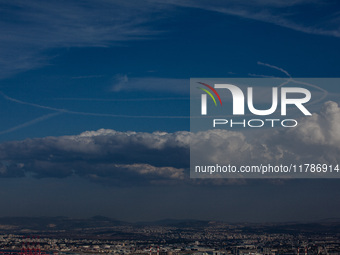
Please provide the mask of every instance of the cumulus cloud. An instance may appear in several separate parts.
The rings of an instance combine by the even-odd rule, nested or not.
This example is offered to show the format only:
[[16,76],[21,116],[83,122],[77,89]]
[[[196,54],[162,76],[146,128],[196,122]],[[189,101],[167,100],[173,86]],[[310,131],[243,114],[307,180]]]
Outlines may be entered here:
[[251,135],[248,131],[244,132],[217,129],[193,133],[182,131],[173,133],[161,132],[148,133],[144,132],[119,132],[114,130],[102,129],[95,131],[89,131],[73,136],[49,137],[7,142],[0,144],[0,177],[17,177],[32,176],[38,178],[51,177],[60,178],[76,175],[94,181],[120,185],[128,183],[139,184],[145,183],[149,184],[193,182],[199,185],[202,181],[189,179],[189,162],[190,146],[195,149],[201,160],[209,162],[213,161],[225,164],[233,164],[270,163],[274,164],[287,163],[338,163],[340,152],[340,129],[338,124],[340,120],[340,109],[337,103],[329,101],[325,103],[320,113],[315,113],[310,117],[305,117],[299,120],[299,127],[280,130],[270,129]]
[[153,181],[165,179],[170,180],[174,179],[183,180],[185,176],[184,168],[188,168],[189,148],[189,132],[164,133],[164,132],[145,133],[127,132],[119,132],[112,130],[106,130],[102,129],[97,131],[88,131],[75,136],[49,137],[8,142],[4,143],[0,145],[0,159],[4,162],[0,176],[11,176],[12,168],[15,168],[15,173],[20,172],[21,176],[28,175],[39,178],[48,177],[59,177],[59,178],[76,175],[88,178],[94,180],[102,180],[107,179],[113,182],[119,181],[140,182],[144,182],[144,180]]
[[329,101],[324,104],[320,113],[315,113],[310,117],[304,117],[298,120],[299,124],[297,127],[285,129],[268,129],[264,131],[251,132],[235,132],[223,130],[212,130],[196,133],[201,139],[193,139],[192,144],[195,151],[195,155],[203,162],[217,162],[221,164],[244,165],[264,164],[269,163],[277,165],[295,163],[293,164],[316,163],[338,164],[340,152],[340,130],[339,126],[340,116],[340,109],[337,103]]
[[298,139],[304,144],[322,146],[331,146],[335,148],[340,149],[340,125],[339,127],[340,120],[340,116],[338,104],[331,101],[329,101],[324,104],[322,111],[318,114],[313,114],[312,118],[307,118],[303,119],[300,126],[296,129],[290,132],[294,137],[294,139]]

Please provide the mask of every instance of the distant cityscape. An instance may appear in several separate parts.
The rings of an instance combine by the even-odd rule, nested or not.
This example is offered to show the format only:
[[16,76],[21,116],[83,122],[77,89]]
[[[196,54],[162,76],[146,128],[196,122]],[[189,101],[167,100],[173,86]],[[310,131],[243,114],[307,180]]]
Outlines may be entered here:
[[94,254],[100,253],[111,254],[177,255],[184,254],[198,255],[253,254],[340,254],[340,220],[326,220],[321,222],[307,223],[269,223],[265,224],[243,223],[234,224],[222,222],[210,221],[182,220],[167,220],[144,223],[128,223],[98,216],[88,219],[72,219],[63,217],[47,218],[0,218],[0,254],[36,255],[51,254],[77,254],[81,253]]

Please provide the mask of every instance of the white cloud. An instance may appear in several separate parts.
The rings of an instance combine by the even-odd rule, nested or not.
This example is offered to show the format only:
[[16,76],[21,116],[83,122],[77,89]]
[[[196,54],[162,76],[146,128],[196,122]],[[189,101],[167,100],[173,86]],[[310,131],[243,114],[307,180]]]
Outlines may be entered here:
[[284,163],[326,163],[331,164],[338,163],[340,152],[340,107],[334,102],[329,101],[325,103],[320,113],[314,113],[310,116],[299,119],[299,127],[281,130],[273,129],[263,130],[256,133],[224,130],[212,130],[194,133],[183,131],[173,133],[161,132],[121,132],[113,130],[102,129],[95,131],[89,131],[73,136],[49,137],[7,142],[0,144],[1,177],[21,177],[29,174],[38,178],[49,177],[66,177],[72,175],[76,175],[96,181],[118,184],[123,183],[152,183],[181,182],[206,183],[199,180],[193,181],[189,179],[189,147],[194,148],[202,160],[238,165],[240,164],[265,163],[279,164]]
[[337,103],[330,101],[325,103],[323,108],[320,114],[313,114],[313,116],[309,118],[304,118],[296,129],[291,130],[288,134],[292,135],[296,139],[304,144],[309,145],[330,146],[335,148],[340,149],[340,125],[339,127],[340,119],[340,110]]
[[338,164],[340,152],[340,130],[339,126],[340,120],[340,109],[337,103],[329,101],[323,105],[323,108],[319,114],[315,113],[310,117],[304,117],[298,120],[299,124],[296,128],[282,129],[284,130],[271,129],[250,133],[249,130],[244,132],[234,132],[226,130],[210,130],[193,134],[192,143],[195,149],[196,157],[207,162],[217,162],[221,164],[231,164],[235,165],[246,164],[250,165],[254,164],[269,163],[278,165],[292,163],[296,164],[311,163],[317,163]]

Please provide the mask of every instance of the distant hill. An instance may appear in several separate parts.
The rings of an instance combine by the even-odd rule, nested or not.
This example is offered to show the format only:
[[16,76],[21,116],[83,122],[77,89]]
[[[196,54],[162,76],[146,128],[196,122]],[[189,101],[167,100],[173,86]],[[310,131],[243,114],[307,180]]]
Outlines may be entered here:
[[[220,222],[186,219],[169,219],[147,222],[130,223],[102,216],[96,216],[86,219],[79,219],[64,217],[0,217],[0,233],[55,233],[59,232],[97,234],[107,234],[118,233],[122,235],[127,233],[119,229],[126,227],[138,228],[148,226],[159,226],[174,227],[178,229],[186,228],[201,229],[208,227],[220,226],[224,222]],[[227,224],[234,225],[244,232],[290,233],[314,233],[319,232],[340,233],[340,218],[333,218],[312,222],[270,223],[247,223]]]
[[189,219],[164,219],[162,220],[146,222],[137,222],[136,225],[142,225],[165,226],[184,227],[203,227],[208,226],[210,221],[197,220]]
[[80,229],[93,228],[108,227],[128,225],[128,223],[121,221],[105,217],[100,216],[96,216],[88,219],[76,219],[65,217],[0,217],[0,230],[17,231],[24,230],[43,231],[54,230],[52,231],[61,230],[69,230]]

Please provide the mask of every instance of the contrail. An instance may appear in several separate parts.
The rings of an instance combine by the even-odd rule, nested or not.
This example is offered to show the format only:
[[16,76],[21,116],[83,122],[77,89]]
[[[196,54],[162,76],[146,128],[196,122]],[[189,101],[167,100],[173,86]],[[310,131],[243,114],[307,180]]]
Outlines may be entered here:
[[288,76],[290,78],[292,78],[290,74],[285,70],[282,68],[272,65],[258,61],[257,64],[260,65],[266,66],[270,68],[278,70],[282,72]]
[[40,117],[24,123],[8,129],[6,130],[0,131],[0,135],[6,134],[25,127],[35,124],[39,122],[50,118],[58,115],[63,114],[60,112],[55,112],[57,113],[53,113],[45,115],[44,115]]
[[251,73],[248,73],[248,76],[258,77],[265,78],[279,78],[275,76],[264,75],[260,75]]
[[[308,83],[309,82],[298,81],[291,77],[291,76],[285,69],[269,64],[258,61],[257,64],[261,65],[274,69],[278,70],[282,72],[288,76],[288,78],[286,82],[284,82],[280,85],[277,87],[281,87],[291,82],[298,84],[300,84],[314,88],[315,88],[323,92],[323,96],[318,99],[314,101],[308,103],[305,105],[313,105],[322,101],[328,96],[328,91],[314,84]],[[259,76],[257,75],[252,75],[255,76]],[[291,108],[290,106],[289,108]]]
[[[125,118],[138,118],[171,119],[187,119],[193,117],[187,116],[163,116],[141,115],[123,115],[117,114],[95,113],[74,111],[66,109],[58,108],[51,107],[43,105],[27,102],[10,97],[1,91],[0,90],[0,95],[2,95],[6,100],[20,104],[27,105],[38,108],[43,109],[54,111],[54,113],[48,114],[24,123],[19,125],[0,132],[0,135],[12,132],[19,129],[32,125],[39,122],[64,113],[77,115],[94,116],[104,117]],[[285,74],[288,78],[283,83],[278,86],[281,87],[291,82],[315,88],[323,92],[323,96],[315,101],[308,103],[308,105],[312,105],[324,100],[328,96],[328,91],[316,85],[301,81],[298,81],[292,78],[288,72],[282,68],[269,64],[258,61],[256,64],[265,66],[279,71]],[[139,98],[133,99],[111,99],[89,98],[58,98],[53,100],[67,100],[90,101],[150,101],[173,100],[187,100],[190,98],[181,98],[170,97],[166,98]],[[277,78],[279,77],[264,76],[266,75],[248,74],[254,76],[273,78]]]
[[63,109],[61,109],[45,106],[37,104],[27,102],[16,99],[8,96],[1,91],[0,92],[0,93],[6,100],[14,102],[19,104],[28,105],[39,108],[46,109],[54,111],[63,112],[67,112],[67,110]]
[[116,114],[96,113],[84,112],[74,111],[66,109],[56,108],[27,102],[16,99],[8,96],[1,91],[0,90],[0,95],[2,95],[6,100],[14,102],[20,104],[32,106],[37,108],[46,109],[54,111],[61,113],[65,113],[78,115],[93,116],[105,117],[134,118],[164,118],[175,119],[186,118],[190,118],[190,116],[163,116],[143,115],[122,115]]
[[183,97],[179,98],[175,97],[166,97],[162,98],[138,98],[132,99],[134,98],[120,99],[113,99],[95,98],[55,98],[51,100],[71,101],[95,101],[111,102],[119,101],[117,102],[132,101],[155,101],[174,100],[190,100],[190,98],[188,97]]

